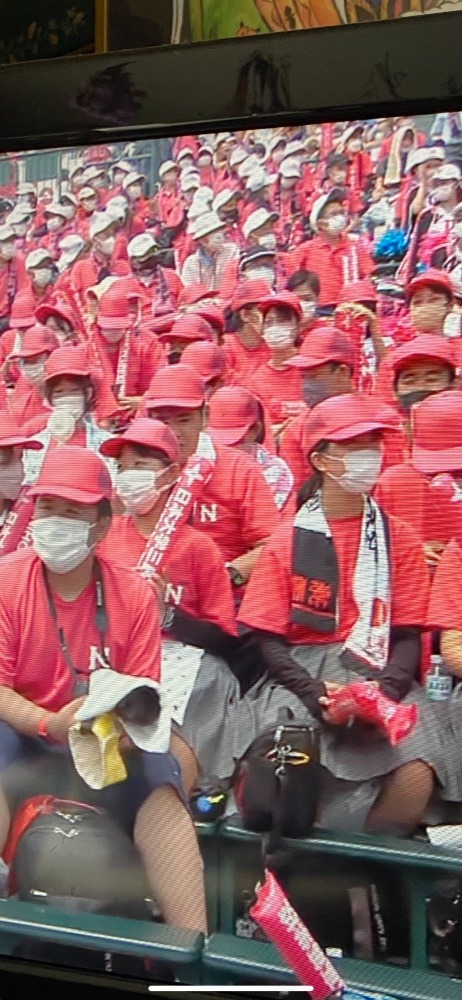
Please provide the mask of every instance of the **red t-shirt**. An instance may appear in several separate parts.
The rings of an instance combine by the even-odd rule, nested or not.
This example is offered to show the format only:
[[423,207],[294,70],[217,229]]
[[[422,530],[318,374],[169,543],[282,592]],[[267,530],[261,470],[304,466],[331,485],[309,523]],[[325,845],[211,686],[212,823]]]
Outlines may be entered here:
[[386,513],[393,515],[410,525],[419,537],[421,543],[435,541],[446,543],[453,537],[457,524],[457,509],[438,494],[432,493],[431,479],[415,469],[410,460],[388,469],[381,475],[374,494],[377,501]]
[[[291,622],[293,522],[284,522],[266,545],[250,580],[238,617],[239,621],[250,628],[260,629],[284,636],[291,645],[303,645],[342,642],[346,640],[359,616],[353,595],[353,582],[361,531],[361,516],[329,521],[339,567],[339,626],[334,633],[327,635]],[[427,609],[429,586],[428,572],[418,539],[409,527],[395,518],[390,518],[391,566],[392,594],[391,625],[425,625]]]
[[25,267],[24,259],[22,255],[16,255],[18,256],[6,264],[6,266],[0,269],[0,317],[8,316],[10,314],[12,302],[17,292],[27,287],[29,283],[29,279]]
[[224,347],[226,355],[226,360],[230,373],[230,380],[231,384],[246,386],[259,367],[265,364],[270,359],[270,350],[262,339],[257,346],[253,348],[249,348],[244,345],[237,334],[226,334],[224,338]]
[[428,628],[462,631],[462,549],[454,538],[447,546],[436,569],[431,592],[427,620]]
[[71,282],[74,293],[78,295],[82,306],[86,308],[86,293],[88,289],[98,284],[98,277],[101,272],[107,269],[112,276],[125,276],[131,273],[129,265],[127,261],[118,259],[102,263],[96,260],[93,254],[88,257],[77,261],[72,268]]
[[287,411],[284,404],[290,402],[302,402],[302,375],[300,369],[291,367],[276,369],[268,362],[259,367],[248,383],[248,388],[257,395],[268,411],[272,420],[276,422],[287,417]]
[[[187,525],[183,525],[171,548],[162,572],[168,582],[166,594],[167,602],[180,608],[195,619],[215,624],[231,634],[235,634],[235,614],[231,586],[220,551],[211,538]],[[99,549],[104,556],[126,567],[134,568],[148,543],[147,539],[141,535],[132,516],[114,517],[110,531]]]
[[[0,563],[0,684],[14,690],[28,700],[50,711],[57,711],[73,699],[73,680],[60,648],[57,633],[50,614],[44,583],[41,561],[31,549],[7,555]],[[157,682],[160,678],[160,632],[157,600],[149,584],[130,570],[122,568],[102,558],[101,565],[109,625],[105,640],[112,669],[131,676],[149,677]],[[100,636],[96,627],[96,594],[93,580],[77,599],[68,602],[53,594],[59,624],[63,630],[75,667],[84,674],[89,674],[92,663],[92,646],[100,651]]]
[[253,459],[244,453],[226,446],[215,446],[217,458],[212,476],[205,488],[202,498],[195,505],[193,516],[193,525],[210,536],[220,548],[225,561],[231,561],[265,541],[279,523],[279,515],[270,489],[260,469]]
[[[131,335],[125,390],[125,396],[132,397],[142,396],[147,390],[153,377],[158,369],[166,365],[166,356],[164,348],[155,335],[147,331],[139,331]],[[95,329],[93,334],[99,356],[105,356],[108,364],[112,369],[113,380],[111,385],[116,386],[118,363],[121,343],[116,351],[109,352],[107,342],[99,330]]]
[[25,377],[21,374],[11,395],[9,401],[10,412],[19,424],[23,425],[34,418],[44,414],[50,415],[51,411],[45,399],[41,396],[36,388],[29,383]]
[[345,236],[335,246],[322,236],[318,236],[300,245],[290,255],[289,276],[300,269],[313,271],[318,275],[321,286],[319,301],[320,306],[336,303],[345,285],[368,277],[373,271],[375,266],[368,247],[364,239]]

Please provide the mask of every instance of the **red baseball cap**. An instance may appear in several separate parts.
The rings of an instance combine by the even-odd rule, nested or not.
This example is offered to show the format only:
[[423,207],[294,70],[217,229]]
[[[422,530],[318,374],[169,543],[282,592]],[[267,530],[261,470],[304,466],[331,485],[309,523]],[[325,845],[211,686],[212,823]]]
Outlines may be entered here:
[[137,297],[134,293],[129,293],[125,290],[111,285],[102,295],[99,301],[97,320],[98,325],[102,328],[109,329],[126,329],[129,321],[130,313],[130,301]]
[[225,324],[223,311],[215,304],[206,300],[205,300],[199,304],[194,311],[194,315],[201,317],[204,320],[219,333],[223,333],[225,328]]
[[35,313],[36,321],[44,326],[48,318],[52,316],[64,320],[74,328],[76,325],[76,318],[72,313],[70,308],[65,304],[55,303],[57,304],[44,304],[38,307]]
[[271,297],[271,288],[269,283],[263,279],[256,278],[247,280],[239,285],[231,302],[231,308],[234,313],[245,307],[250,305],[259,303]]
[[11,329],[18,329],[30,327],[36,325],[37,318],[34,314],[34,302],[33,298],[28,291],[18,292],[12,303],[9,325]]
[[26,448],[33,450],[42,450],[43,446],[39,441],[26,437],[13,417],[7,411],[3,410],[0,413],[0,449],[15,447]]
[[260,410],[256,397],[246,389],[237,386],[220,388],[210,399],[209,408],[208,431],[214,443],[232,446],[241,441],[245,434],[260,417]]
[[289,291],[283,291],[269,296],[258,303],[261,311],[264,317],[267,312],[273,308],[286,308],[291,309],[296,314],[299,321],[303,314],[300,300],[298,296]]
[[124,446],[128,444],[143,445],[150,448],[160,450],[172,462],[178,462],[180,457],[179,445],[173,432],[165,424],[147,417],[136,417],[123,435],[117,436],[107,440],[99,447],[102,455],[114,458],[119,458]]
[[306,416],[302,430],[302,445],[304,453],[309,456],[319,442],[325,440],[338,442],[345,441],[367,433],[379,430],[397,430],[397,424],[387,419],[383,411],[383,407],[369,399],[356,394],[351,393],[341,395],[327,399],[317,404]]
[[218,293],[214,290],[210,290],[206,288],[206,286],[199,284],[192,284],[182,289],[178,298],[178,308],[194,304],[204,299],[215,298]]
[[413,435],[412,464],[420,472],[431,475],[451,471],[462,470],[462,394],[458,389],[435,393],[412,408],[412,431]]
[[409,301],[414,293],[422,288],[430,286],[447,293],[452,300],[454,294],[454,288],[449,274],[435,268],[430,268],[412,279],[406,287],[406,294]]
[[190,409],[198,409],[204,407],[206,387],[205,383],[193,369],[187,365],[180,363],[159,369],[153,377],[145,397],[144,403],[146,410],[165,408]]
[[306,337],[298,354],[289,360],[286,365],[307,370],[329,362],[334,362],[347,365],[353,370],[355,359],[354,350],[350,338],[344,333],[332,326],[328,326],[315,330]]
[[372,281],[368,279],[364,279],[359,281],[346,284],[343,288],[338,298],[338,303],[342,304],[351,302],[355,303],[370,302],[374,302],[378,301],[378,297],[376,289]]
[[28,491],[30,496],[35,497],[48,495],[84,504],[95,504],[104,499],[110,500],[113,492],[111,476],[102,458],[89,449],[75,446],[63,446],[55,449],[48,450],[43,462],[37,482]]
[[416,337],[395,350],[391,355],[392,368],[395,375],[399,373],[410,361],[414,361],[418,359],[430,359],[440,361],[455,369],[456,366],[454,360],[452,343],[444,337],[430,334],[425,334]]
[[227,369],[226,353],[224,349],[214,343],[204,342],[197,341],[187,346],[183,352],[182,357],[182,363],[188,365],[196,371],[197,373],[206,383],[225,374]]
[[47,361],[45,367],[45,382],[49,381],[54,378],[66,375],[84,377],[91,377],[92,373],[86,349],[82,344],[75,346],[65,346],[57,348],[50,356]]
[[161,334],[158,339],[162,342],[168,342],[172,340],[178,340],[187,342],[206,341],[213,341],[212,331],[209,323],[203,317],[199,316],[194,313],[183,316],[175,321],[169,331]]
[[35,325],[25,330],[23,338],[22,344],[19,350],[11,355],[12,358],[18,358],[27,359],[45,353],[50,354],[59,347],[59,343],[55,335],[50,329],[36,323]]

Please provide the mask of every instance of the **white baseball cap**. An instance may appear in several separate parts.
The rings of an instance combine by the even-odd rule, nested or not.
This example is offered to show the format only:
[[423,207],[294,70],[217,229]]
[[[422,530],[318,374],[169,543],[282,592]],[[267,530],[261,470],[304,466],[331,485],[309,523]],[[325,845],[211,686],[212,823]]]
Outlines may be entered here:
[[85,240],[77,234],[69,234],[60,241],[59,248],[62,252],[62,254],[71,256],[73,254],[78,255],[85,246]]
[[96,285],[92,286],[87,289],[85,293],[88,298],[92,295],[95,296],[98,301],[100,300],[102,296],[109,288],[121,279],[115,276],[109,275]]
[[61,198],[61,202],[65,199],[71,202],[76,208],[78,205],[78,201],[77,199],[72,192],[68,191],[62,193]]
[[261,166],[261,162],[259,157],[254,154],[249,154],[246,158],[239,166],[238,173],[241,179],[245,179],[250,176],[253,172]]
[[20,223],[33,216],[35,211],[31,208],[25,205],[18,204],[9,214],[7,218],[8,224],[12,225]]
[[236,146],[231,152],[229,158],[229,163],[231,167],[235,167],[243,163],[248,157],[248,151],[241,146]]
[[85,168],[85,167],[84,163],[78,162],[72,166],[69,171],[69,179],[71,179],[76,173],[80,171],[84,172]]
[[2,225],[0,228],[0,242],[10,241],[15,238],[14,231],[7,225]]
[[284,159],[292,156],[296,156],[300,154],[306,154],[306,146],[302,141],[298,140],[293,140],[287,144],[284,154]]
[[83,186],[79,192],[78,197],[79,202],[97,197],[97,192],[92,188],[88,186]]
[[200,178],[198,173],[194,171],[195,172],[189,172],[182,176],[180,187],[181,187],[182,192],[190,191],[191,190],[200,188]]
[[245,221],[242,227],[243,233],[246,239],[254,232],[260,228],[268,222],[275,222],[279,217],[276,212],[272,212],[263,207],[251,213]]
[[28,195],[30,194],[35,195],[36,193],[34,184],[28,183],[21,183],[18,185],[17,192],[18,196]]
[[245,188],[251,192],[256,192],[275,183],[277,179],[277,174],[267,174],[263,169],[259,169],[252,172],[247,179]]
[[213,148],[208,142],[204,142],[200,147],[198,151],[198,155],[205,153],[209,155],[213,156]]
[[112,174],[113,173],[118,170],[124,172],[128,175],[132,170],[132,166],[128,161],[120,160],[115,162],[111,169]]
[[118,197],[117,196],[108,200],[105,207],[106,214],[115,221],[123,221],[128,207],[126,199],[122,196]]
[[157,244],[152,234],[147,232],[145,232],[136,236],[129,242],[127,250],[129,257],[140,259],[148,255],[158,249]]
[[64,206],[55,202],[53,202],[46,206],[44,213],[46,215],[54,215],[63,218],[67,218],[66,213]]
[[179,163],[182,159],[186,157],[186,156],[194,158],[195,154],[194,150],[186,146],[180,150],[176,156],[177,163]]
[[223,229],[225,225],[215,211],[209,211],[204,213],[195,220],[194,227],[191,232],[195,239],[199,239],[213,232]]
[[145,180],[145,175],[136,171],[132,171],[125,176],[122,185],[124,191],[130,186],[137,183],[141,182]]
[[43,248],[39,248],[29,253],[25,261],[25,266],[27,270],[33,269],[38,267],[46,261],[52,261],[51,253]]
[[268,143],[267,148],[267,152],[270,156],[274,152],[278,145],[282,145],[286,146],[286,139],[281,135],[277,135],[272,137]]
[[216,195],[212,205],[213,211],[217,212],[231,202],[233,199],[242,197],[241,191],[229,188],[224,188]]
[[85,182],[91,183],[92,180],[105,174],[106,170],[104,166],[91,165],[86,168],[84,172],[84,176]]
[[334,201],[344,202],[345,198],[345,193],[342,189],[334,188],[329,192],[318,197],[313,204],[310,216],[310,225],[312,229],[316,229],[318,220],[321,213],[327,204]]
[[162,162],[159,168],[159,178],[161,179],[169,172],[173,170],[177,172],[179,171],[179,166],[175,161],[171,160],[167,160]]
[[446,163],[436,170],[433,176],[433,180],[439,180],[444,181],[455,180],[460,181],[462,174],[460,169],[455,163]]
[[233,135],[229,132],[223,132],[217,134],[214,143],[215,150],[221,143],[234,139]]
[[99,212],[101,213],[96,213],[92,220],[90,227],[90,237],[93,238],[106,230],[114,224],[114,218],[109,214],[105,212]]
[[279,170],[280,175],[285,178],[301,178],[301,170],[300,166],[298,162],[292,159],[286,159],[281,162]]
[[443,148],[438,146],[434,147],[427,147],[423,146],[410,150],[406,160],[405,173],[407,174],[418,166],[431,160],[445,161],[445,153]]

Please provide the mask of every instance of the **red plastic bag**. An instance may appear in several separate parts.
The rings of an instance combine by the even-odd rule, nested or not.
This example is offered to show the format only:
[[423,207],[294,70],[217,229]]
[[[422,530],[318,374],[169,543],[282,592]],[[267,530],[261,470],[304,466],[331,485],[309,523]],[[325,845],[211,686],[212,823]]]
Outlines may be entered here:
[[281,887],[271,872],[265,869],[265,881],[261,887],[257,889],[257,899],[249,911],[250,917],[258,923],[297,977],[302,985],[311,987],[310,996],[315,1000],[325,1000],[342,995],[345,985],[320,947],[289,902]]
[[357,719],[376,725],[388,738],[392,746],[396,745],[408,736],[414,728],[418,719],[418,709],[416,705],[406,705],[398,704],[387,697],[371,682],[355,682],[336,692],[329,695],[329,714],[333,721],[342,724],[347,722],[351,718]]

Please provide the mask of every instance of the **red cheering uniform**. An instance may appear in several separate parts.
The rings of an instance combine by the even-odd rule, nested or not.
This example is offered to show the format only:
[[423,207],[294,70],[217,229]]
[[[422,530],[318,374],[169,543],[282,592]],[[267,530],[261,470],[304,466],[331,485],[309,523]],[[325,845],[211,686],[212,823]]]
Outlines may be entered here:
[[270,356],[270,351],[263,338],[255,348],[249,348],[244,345],[236,334],[226,334],[224,338],[224,347],[226,354],[226,358],[227,366],[230,372],[230,383],[243,386],[247,386],[249,381],[259,368],[269,360]]
[[[193,618],[215,624],[231,634],[235,634],[235,616],[233,598],[228,575],[224,567],[223,557],[211,538],[187,525],[183,525],[170,549],[163,573],[167,581],[166,602],[178,606]],[[111,528],[99,551],[124,566],[134,568],[148,543],[147,539],[141,535],[132,517],[124,516],[114,518]]]
[[462,631],[462,550],[458,542],[454,538],[446,548],[436,569],[431,592],[427,621],[428,627],[436,629]]
[[[7,555],[0,565],[0,684],[14,690],[24,698],[49,711],[58,711],[73,700],[73,678],[61,652],[57,633],[49,611],[41,561],[31,549]],[[149,584],[133,573],[102,558],[100,562],[109,622],[105,640],[112,669],[131,676],[148,677],[157,682],[160,678],[160,633],[157,600]],[[59,624],[63,630],[74,663],[79,672],[88,673],[93,663],[92,649],[100,650],[100,636],[96,626],[96,586],[92,580],[79,597],[72,601],[65,601],[58,594],[53,595]]]
[[201,501],[196,503],[193,516],[193,526],[210,535],[222,552],[225,561],[230,561],[262,543],[278,525],[279,515],[270,490],[258,466],[249,456],[232,448],[224,446],[215,446],[217,458],[212,476],[205,488]]
[[299,369],[289,367],[276,369],[268,362],[259,368],[249,382],[247,387],[256,394],[268,411],[272,420],[276,422],[287,417],[286,403],[302,401],[302,377]]
[[346,285],[370,276],[375,266],[367,245],[364,239],[353,239],[348,236],[343,237],[335,246],[321,235],[319,235],[297,247],[290,256],[289,275],[301,269],[313,271],[318,275],[321,287],[318,305],[323,306],[338,302],[340,294]]
[[[239,621],[248,627],[268,631],[285,637],[291,645],[304,645],[343,642],[351,632],[359,613],[353,597],[353,582],[361,533],[361,517],[339,518],[329,522],[338,562],[339,574],[339,628],[332,634],[320,633],[290,621],[292,598],[292,560],[293,524],[284,522],[265,547],[249,582],[239,615]],[[392,599],[391,604],[391,625],[425,625],[429,590],[429,576],[418,539],[409,527],[395,518],[390,518]],[[324,582],[314,580],[313,585],[325,586]]]

